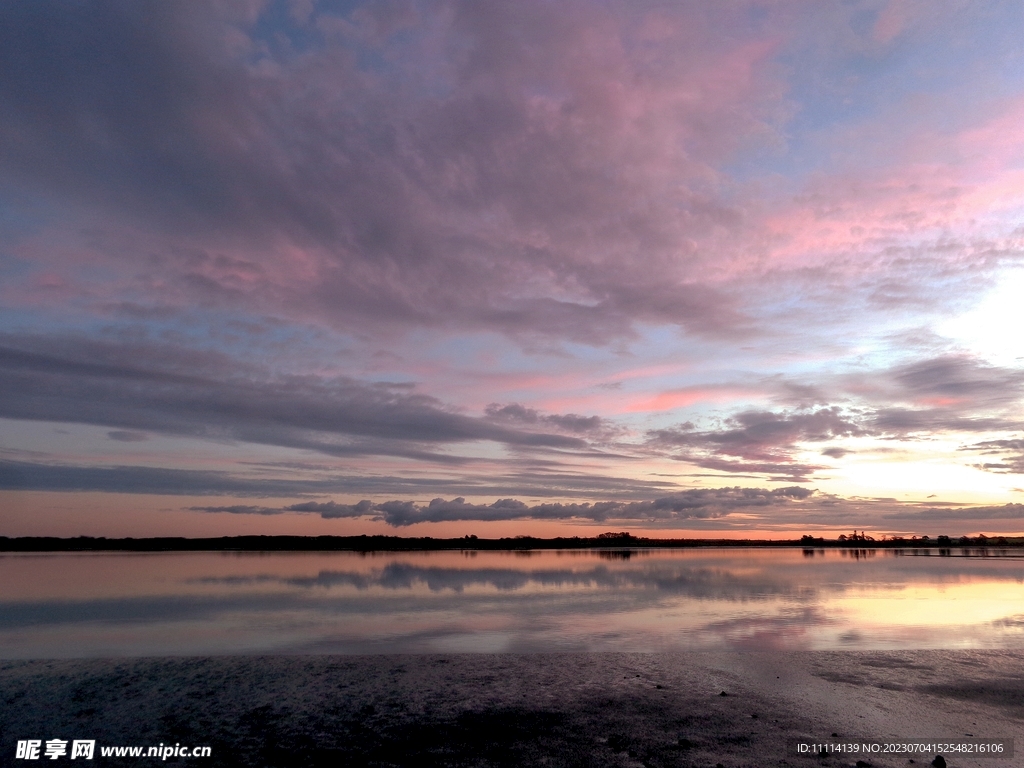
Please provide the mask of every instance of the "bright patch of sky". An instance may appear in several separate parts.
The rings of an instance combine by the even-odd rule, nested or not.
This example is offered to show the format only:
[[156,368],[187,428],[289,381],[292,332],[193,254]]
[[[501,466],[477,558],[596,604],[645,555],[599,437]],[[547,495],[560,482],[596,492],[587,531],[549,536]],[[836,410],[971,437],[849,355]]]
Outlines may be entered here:
[[974,307],[937,324],[936,331],[970,352],[980,356],[993,365],[1006,366],[1020,366],[1024,361],[1024,286],[1024,269],[1009,269],[998,273],[993,286],[985,293]]

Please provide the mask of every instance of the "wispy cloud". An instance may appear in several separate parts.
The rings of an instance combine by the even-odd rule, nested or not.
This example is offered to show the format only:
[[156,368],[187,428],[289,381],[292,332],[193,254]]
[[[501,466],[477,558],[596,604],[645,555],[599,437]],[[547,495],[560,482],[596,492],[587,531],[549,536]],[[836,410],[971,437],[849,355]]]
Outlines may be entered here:
[[1024,519],[1024,505],[1018,504],[1007,504],[999,506],[966,507],[946,508],[927,508],[914,511],[904,510],[891,514],[885,515],[885,519],[890,520],[931,522],[948,521],[956,521],[967,522],[979,520],[1017,520]]
[[[531,418],[482,418],[463,415],[432,397],[344,377],[274,375],[251,368],[242,375],[225,356],[192,355],[188,349],[161,346],[115,345],[79,340],[74,351],[62,349],[49,353],[0,347],[0,417],[83,423],[123,427],[107,434],[114,440],[137,440],[142,430],[306,448],[335,456],[385,454],[443,462],[460,460],[436,451],[443,445],[489,440],[506,445],[537,448],[584,449],[587,441],[571,435],[600,425],[600,418],[533,414]],[[40,351],[53,342],[45,338],[10,339]],[[178,372],[187,366],[193,373]]]
[[804,483],[810,474],[823,467],[817,465],[800,463],[793,456],[798,443],[819,443],[842,437],[862,435],[865,430],[835,407],[808,412],[779,413],[764,411],[742,412],[728,418],[724,429],[702,432],[689,423],[670,429],[655,430],[648,434],[648,445],[671,450],[675,458],[709,469],[745,473],[767,473]]

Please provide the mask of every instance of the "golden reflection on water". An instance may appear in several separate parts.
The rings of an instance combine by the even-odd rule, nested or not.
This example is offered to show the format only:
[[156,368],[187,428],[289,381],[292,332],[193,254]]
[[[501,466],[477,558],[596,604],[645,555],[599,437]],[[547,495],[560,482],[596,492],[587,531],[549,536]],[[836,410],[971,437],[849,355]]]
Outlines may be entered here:
[[974,556],[963,550],[917,552],[728,548],[724,549],[509,552],[48,554],[0,556],[0,657],[148,655],[152,654],[604,650],[641,651],[724,648],[907,648],[1020,647],[1024,629],[1024,557]]

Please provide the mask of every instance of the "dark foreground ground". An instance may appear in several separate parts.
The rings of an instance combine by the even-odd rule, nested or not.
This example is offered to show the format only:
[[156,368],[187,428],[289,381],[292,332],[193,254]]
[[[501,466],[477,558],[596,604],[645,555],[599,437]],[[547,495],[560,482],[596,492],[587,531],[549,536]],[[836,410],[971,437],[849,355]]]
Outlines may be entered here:
[[[915,738],[1018,737],[1016,759],[972,759],[946,754],[949,767],[1024,765],[1024,652],[834,652],[278,657],[246,657],[0,662],[0,765],[380,766],[828,766],[855,765],[858,757],[802,758],[792,750],[794,740]],[[34,762],[14,759],[17,739],[95,739],[98,745],[210,745],[212,757],[187,759],[115,758],[70,761],[68,757]],[[871,766],[910,766],[907,756],[866,758]],[[934,754],[914,759],[917,765],[930,765]]]

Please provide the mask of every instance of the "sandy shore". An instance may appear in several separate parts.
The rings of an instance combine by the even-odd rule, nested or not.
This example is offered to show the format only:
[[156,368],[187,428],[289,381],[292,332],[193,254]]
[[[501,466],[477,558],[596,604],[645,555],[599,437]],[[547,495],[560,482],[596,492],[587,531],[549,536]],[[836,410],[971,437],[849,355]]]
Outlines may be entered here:
[[[211,745],[213,757],[176,762],[210,766],[682,766],[855,765],[856,757],[800,757],[792,750],[794,740],[911,738],[1018,737],[1016,760],[968,759],[946,754],[949,767],[1024,765],[1024,651],[919,651],[911,652],[829,652],[249,657],[0,662],[0,765],[31,763],[13,760],[17,739],[95,739],[99,745]],[[909,766],[907,757],[867,757],[872,766]],[[160,760],[100,760],[93,763],[154,764]],[[914,762],[928,766],[933,755]]]

